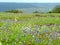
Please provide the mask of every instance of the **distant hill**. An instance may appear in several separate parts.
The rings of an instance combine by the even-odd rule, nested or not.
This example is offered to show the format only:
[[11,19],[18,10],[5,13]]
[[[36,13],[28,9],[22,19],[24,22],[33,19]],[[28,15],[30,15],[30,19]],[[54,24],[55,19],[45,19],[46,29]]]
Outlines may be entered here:
[[46,12],[52,9],[57,5],[60,5],[60,3],[6,3],[0,2],[0,12],[13,9],[23,10],[25,13],[30,13],[36,10],[42,12]]

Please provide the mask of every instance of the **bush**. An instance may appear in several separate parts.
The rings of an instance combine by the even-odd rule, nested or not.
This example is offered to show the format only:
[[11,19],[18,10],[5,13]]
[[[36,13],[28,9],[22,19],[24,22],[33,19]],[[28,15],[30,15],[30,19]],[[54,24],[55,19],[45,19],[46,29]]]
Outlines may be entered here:
[[16,10],[9,10],[4,12],[15,13],[24,13],[22,11]]
[[35,11],[32,13],[39,13],[39,11]]
[[58,5],[55,7],[50,11],[47,13],[60,13],[60,5]]

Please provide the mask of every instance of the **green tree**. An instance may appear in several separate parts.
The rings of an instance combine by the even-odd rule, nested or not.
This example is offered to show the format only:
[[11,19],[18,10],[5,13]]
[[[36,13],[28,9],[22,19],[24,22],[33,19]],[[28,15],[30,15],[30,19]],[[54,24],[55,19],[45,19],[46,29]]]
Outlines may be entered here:
[[35,11],[32,13],[39,13],[39,11]]
[[9,10],[4,12],[15,13],[24,13],[22,11],[16,10]]
[[58,5],[55,7],[50,11],[47,13],[60,13],[60,5]]

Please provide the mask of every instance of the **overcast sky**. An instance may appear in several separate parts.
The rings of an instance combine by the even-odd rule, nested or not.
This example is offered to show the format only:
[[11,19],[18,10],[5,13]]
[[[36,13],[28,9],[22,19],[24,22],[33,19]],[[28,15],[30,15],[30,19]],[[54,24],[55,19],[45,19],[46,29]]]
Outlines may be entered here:
[[19,2],[30,3],[60,3],[60,0],[0,0],[0,2]]

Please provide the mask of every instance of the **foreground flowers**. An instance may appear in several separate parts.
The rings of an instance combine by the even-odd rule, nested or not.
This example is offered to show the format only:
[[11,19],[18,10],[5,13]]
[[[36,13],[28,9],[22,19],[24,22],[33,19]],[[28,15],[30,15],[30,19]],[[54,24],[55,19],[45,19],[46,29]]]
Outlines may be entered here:
[[[49,26],[49,27],[45,25],[43,26],[33,25],[35,26],[22,26],[21,30],[19,27],[20,26],[15,26],[13,29],[13,26],[11,30],[8,30],[9,27],[7,27],[7,30],[3,30],[5,31],[1,30],[2,31],[4,32],[1,32],[1,38],[2,36],[1,41],[4,45],[5,44],[17,45],[21,44],[19,45],[48,45],[55,44],[56,41],[56,44],[60,44],[59,40],[60,42],[60,38],[58,37],[60,37],[60,33],[59,30],[52,30],[53,27]],[[51,29],[50,30],[50,28],[51,28]],[[3,34],[5,35],[2,35]],[[55,43],[52,43],[53,42]],[[0,44],[1,44],[1,43],[0,42]]]

